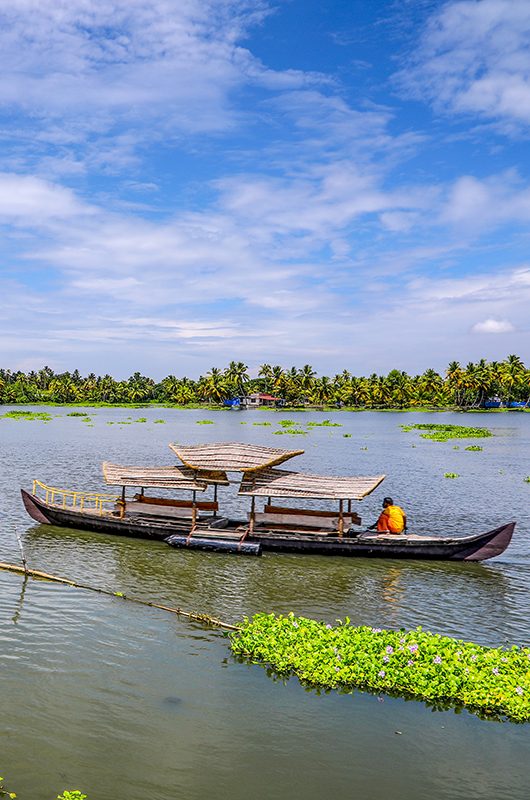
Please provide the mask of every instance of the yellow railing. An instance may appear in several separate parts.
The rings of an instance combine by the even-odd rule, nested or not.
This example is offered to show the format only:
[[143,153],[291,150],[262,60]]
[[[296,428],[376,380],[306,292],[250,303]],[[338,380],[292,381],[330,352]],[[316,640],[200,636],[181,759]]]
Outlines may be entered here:
[[[120,498],[115,495],[68,490],[48,486],[37,480],[33,480],[33,494],[43,500],[48,504],[61,508],[79,511],[88,511],[101,515],[110,513],[114,510],[114,506]],[[109,503],[113,506],[109,508]]]

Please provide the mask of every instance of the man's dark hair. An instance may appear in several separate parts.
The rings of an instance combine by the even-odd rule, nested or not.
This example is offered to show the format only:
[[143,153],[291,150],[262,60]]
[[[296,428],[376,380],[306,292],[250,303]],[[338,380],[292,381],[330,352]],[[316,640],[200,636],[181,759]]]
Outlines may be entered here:
[[394,503],[393,499],[390,497],[385,497],[383,500],[383,505],[393,505]]

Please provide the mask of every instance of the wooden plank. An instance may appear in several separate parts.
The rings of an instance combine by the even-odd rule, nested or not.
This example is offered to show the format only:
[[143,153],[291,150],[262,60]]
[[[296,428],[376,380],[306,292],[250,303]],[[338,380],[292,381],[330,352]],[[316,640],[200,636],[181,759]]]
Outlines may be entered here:
[[[299,515],[319,517],[326,517],[334,519],[338,518],[337,511],[327,511],[311,509],[303,509],[288,507],[282,507],[268,504],[264,506],[264,512],[271,514],[294,515]],[[360,524],[361,522],[359,515],[354,512],[348,512],[343,515],[344,520],[350,522],[353,524]]]
[[[136,494],[133,499],[140,503],[169,507],[184,508],[193,508],[194,503],[190,500],[185,500],[164,498],[147,496],[147,495]],[[198,510],[217,511],[219,507],[218,501],[196,501],[195,506]]]

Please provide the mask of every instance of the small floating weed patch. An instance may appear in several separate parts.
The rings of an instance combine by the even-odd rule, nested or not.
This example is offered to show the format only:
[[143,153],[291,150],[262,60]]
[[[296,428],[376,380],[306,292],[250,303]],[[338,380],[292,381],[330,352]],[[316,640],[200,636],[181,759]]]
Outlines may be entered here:
[[165,424],[166,422],[165,420],[161,419],[156,419],[158,420],[154,420],[154,424]]
[[79,417],[84,418],[89,417],[89,414],[85,412],[77,412],[73,411],[75,412],[70,412],[65,415],[68,417]]
[[[253,422],[252,425],[255,426],[272,426],[272,423],[270,422]],[[242,424],[244,424],[243,422]]]
[[428,424],[400,425],[403,431],[419,430],[426,432],[420,434],[421,437],[435,441],[446,441],[450,439],[461,438],[482,438],[491,437],[492,433],[489,429],[481,427],[475,427],[446,424]]
[[148,418],[142,417],[135,420],[133,421],[136,423],[146,423]]
[[197,420],[195,424],[204,425],[214,424],[213,420],[205,419],[203,420]]
[[284,428],[290,428],[290,429],[300,424],[300,423],[297,422],[293,420],[288,419],[278,420],[278,424]]
[[49,422],[54,418],[46,412],[40,412],[22,411],[16,410],[7,412],[5,414],[1,415],[0,419],[4,419],[27,420],[33,421],[34,420],[39,420]]
[[239,631],[230,635],[231,647],[235,655],[272,668],[282,675],[296,675],[302,683],[315,687],[350,690],[354,687],[419,699],[432,703],[448,703],[455,706],[463,706],[486,717],[505,717],[518,722],[530,721],[530,648],[489,648],[423,631],[421,627],[411,631],[393,631],[363,626],[354,628],[347,619],[336,626],[292,615],[257,614],[250,619],[246,618]]
[[309,427],[341,427],[343,426],[339,423],[332,422],[331,420],[325,420],[322,422],[310,422],[306,423],[308,428]]
[[458,473],[451,472],[448,472],[444,473],[444,478],[455,479],[459,477],[460,477]]
[[530,483],[530,476],[528,476],[524,478],[524,482]]
[[483,449],[481,446],[477,445],[470,445],[464,448],[466,449],[464,450],[469,451],[477,452],[479,451],[483,451]]
[[273,435],[307,435],[308,432],[304,430],[298,428],[292,429],[286,428],[284,429],[275,431]]

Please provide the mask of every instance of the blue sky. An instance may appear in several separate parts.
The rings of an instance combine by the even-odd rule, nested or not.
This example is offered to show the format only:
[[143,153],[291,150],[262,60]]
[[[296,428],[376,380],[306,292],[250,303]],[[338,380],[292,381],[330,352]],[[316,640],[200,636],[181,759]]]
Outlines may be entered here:
[[526,0],[55,0],[0,0],[0,219],[1,233],[0,362],[5,368],[29,370],[43,365],[125,377],[137,369],[158,378],[170,373],[195,377],[232,359],[245,361],[254,373],[263,362],[288,366],[309,363],[326,375],[346,368],[357,375],[397,368],[415,373],[432,366],[442,371],[450,360],[501,359],[514,351],[529,362],[530,240],[530,3]]

